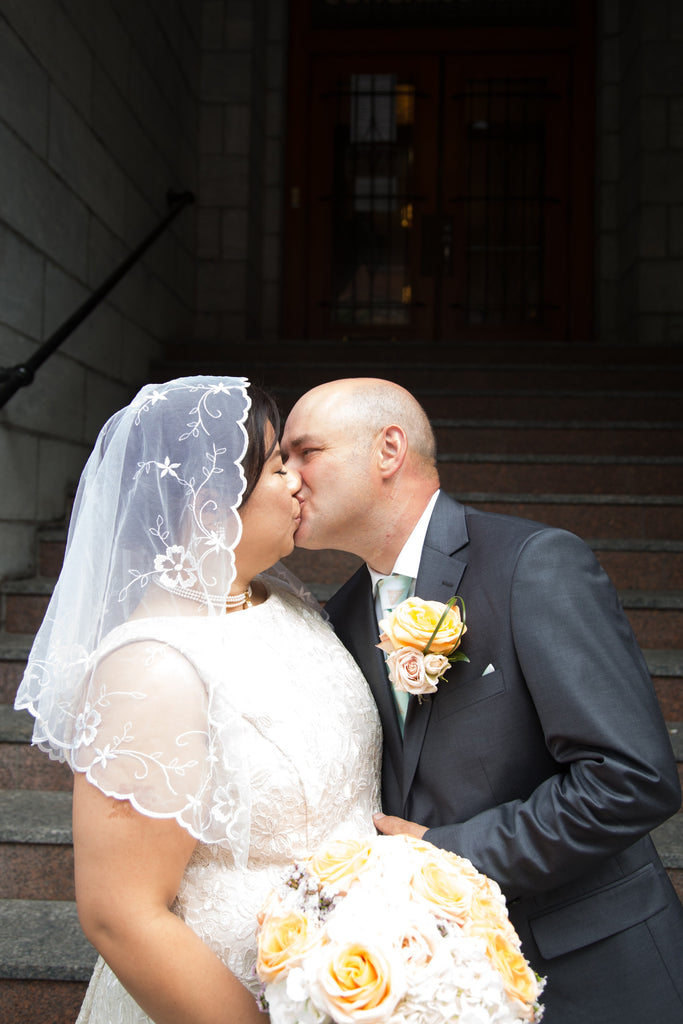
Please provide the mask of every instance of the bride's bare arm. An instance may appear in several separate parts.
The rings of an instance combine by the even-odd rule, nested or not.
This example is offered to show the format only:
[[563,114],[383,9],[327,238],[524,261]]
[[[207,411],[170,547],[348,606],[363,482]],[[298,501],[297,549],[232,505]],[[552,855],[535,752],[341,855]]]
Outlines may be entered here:
[[267,1024],[269,1018],[259,1012],[253,996],[188,926],[169,910],[196,842],[175,820],[151,818],[136,812],[129,802],[107,797],[79,773],[75,774],[73,824],[77,904],[83,930],[128,991],[156,1024]]

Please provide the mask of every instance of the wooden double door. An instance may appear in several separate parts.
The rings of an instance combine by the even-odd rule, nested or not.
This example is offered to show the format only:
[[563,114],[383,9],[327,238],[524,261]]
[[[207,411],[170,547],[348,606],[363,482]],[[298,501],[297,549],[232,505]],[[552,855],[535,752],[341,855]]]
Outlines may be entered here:
[[307,125],[296,143],[300,148],[289,164],[287,233],[285,255],[285,314],[289,334],[317,338],[388,338],[447,342],[480,338],[505,340],[586,338],[590,332],[590,199],[586,185],[593,170],[580,164],[591,152],[577,152],[576,104],[571,53],[412,53],[404,52],[312,54],[309,63],[304,111],[290,111],[290,117]]

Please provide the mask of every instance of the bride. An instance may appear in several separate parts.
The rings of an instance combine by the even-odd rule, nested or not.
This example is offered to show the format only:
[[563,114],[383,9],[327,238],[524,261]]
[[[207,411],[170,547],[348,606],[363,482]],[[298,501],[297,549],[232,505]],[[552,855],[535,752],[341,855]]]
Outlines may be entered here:
[[146,387],[104,426],[80,480],[62,571],[14,705],[35,715],[34,743],[74,769],[73,825],[77,905],[85,934],[101,954],[78,1019],[79,1024],[250,1024],[268,1019],[257,1008],[256,913],[288,864],[333,836],[374,836],[372,813],[378,810],[380,731],[374,702],[363,677],[317,609],[272,566],[291,551],[298,520],[298,476],[283,466],[278,444],[279,420],[273,400],[242,378],[192,377]]

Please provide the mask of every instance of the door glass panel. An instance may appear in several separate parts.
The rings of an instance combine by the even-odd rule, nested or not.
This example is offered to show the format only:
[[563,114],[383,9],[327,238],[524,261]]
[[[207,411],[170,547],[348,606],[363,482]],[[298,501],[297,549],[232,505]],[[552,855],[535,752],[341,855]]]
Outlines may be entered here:
[[415,85],[395,74],[354,74],[339,82],[337,91],[334,157],[334,181],[331,200],[333,209],[331,325],[411,325],[410,237],[413,224],[413,162],[415,103]]
[[543,322],[544,219],[545,205],[551,199],[544,194],[546,145],[545,123],[548,94],[545,80],[541,78],[489,79],[467,80],[465,91],[467,143],[464,205],[466,286],[465,293],[465,319],[468,324],[490,326],[536,324]]

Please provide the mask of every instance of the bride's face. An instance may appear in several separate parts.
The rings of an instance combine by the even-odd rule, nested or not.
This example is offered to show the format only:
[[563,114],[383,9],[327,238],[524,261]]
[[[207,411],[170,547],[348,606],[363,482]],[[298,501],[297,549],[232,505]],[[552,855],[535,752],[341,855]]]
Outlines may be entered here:
[[[242,537],[234,552],[239,575],[248,580],[292,552],[294,545],[294,534],[300,522],[300,506],[294,495],[301,483],[298,474],[284,466],[278,443],[276,444],[246,504],[238,509],[242,525]],[[266,451],[275,439],[273,427],[268,423],[266,439]]]

